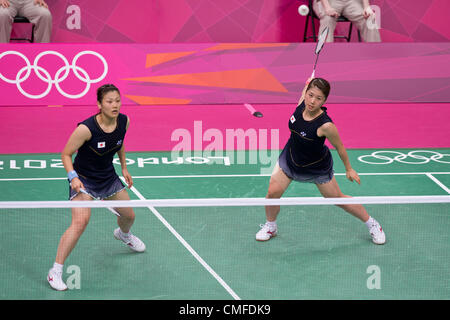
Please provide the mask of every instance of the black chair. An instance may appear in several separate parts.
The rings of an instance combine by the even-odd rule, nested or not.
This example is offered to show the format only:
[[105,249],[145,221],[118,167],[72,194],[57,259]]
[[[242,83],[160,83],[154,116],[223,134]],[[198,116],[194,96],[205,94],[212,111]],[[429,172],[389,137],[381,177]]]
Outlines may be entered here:
[[[32,24],[31,35],[29,38],[10,38],[10,40],[23,40],[32,43],[34,42],[34,28],[35,28],[34,24]],[[30,23],[30,22],[26,17],[20,16],[15,16],[14,19],[14,23]]]
[[[306,18],[305,26],[304,35],[303,41],[306,42],[307,40],[312,38],[315,43],[317,40],[317,35],[316,31],[315,22],[316,19],[320,21],[320,20],[315,13],[313,7],[313,3],[312,5],[313,0],[309,0],[308,3],[309,12]],[[347,40],[347,42],[350,42],[352,33],[353,23],[350,21],[345,17],[341,15],[341,16],[338,17],[337,22],[349,22],[349,28],[348,35],[334,35],[334,38],[342,38]],[[312,34],[311,36],[308,36],[308,30],[309,20],[311,20]],[[361,41],[361,37],[359,29],[358,31],[358,39],[360,43]]]

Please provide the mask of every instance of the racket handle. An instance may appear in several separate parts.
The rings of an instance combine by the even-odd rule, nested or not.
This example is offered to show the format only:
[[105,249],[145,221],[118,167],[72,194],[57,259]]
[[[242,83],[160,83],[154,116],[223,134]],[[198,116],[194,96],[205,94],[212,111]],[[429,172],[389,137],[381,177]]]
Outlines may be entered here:
[[315,76],[315,71],[314,69],[311,75],[312,80]]

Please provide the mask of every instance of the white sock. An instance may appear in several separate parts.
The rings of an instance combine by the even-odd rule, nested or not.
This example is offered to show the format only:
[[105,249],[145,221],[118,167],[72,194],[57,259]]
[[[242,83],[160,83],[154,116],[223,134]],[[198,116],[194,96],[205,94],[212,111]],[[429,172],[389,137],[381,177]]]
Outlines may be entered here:
[[378,222],[377,221],[371,217],[369,217],[369,218],[365,223],[365,224],[369,229],[374,225]]
[[127,238],[130,236],[130,232],[126,233],[125,233],[120,229],[119,229],[122,236],[122,237]]
[[268,225],[270,230],[273,230],[277,228],[277,224],[276,221],[271,221],[273,222],[269,221],[266,221],[267,226]]
[[63,270],[63,264],[59,264],[55,262],[53,266],[53,269],[58,272],[62,272]]

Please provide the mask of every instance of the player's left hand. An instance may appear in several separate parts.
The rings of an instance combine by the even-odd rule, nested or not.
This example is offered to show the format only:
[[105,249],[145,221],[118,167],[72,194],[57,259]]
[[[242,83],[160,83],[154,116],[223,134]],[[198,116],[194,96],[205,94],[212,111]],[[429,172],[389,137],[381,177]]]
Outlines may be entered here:
[[133,182],[132,178],[127,169],[122,169],[122,174],[128,186],[128,188],[131,188],[133,184]]
[[347,179],[353,182],[354,181],[355,181],[359,184],[360,184],[360,180],[359,176],[354,169],[351,169],[346,171],[346,175]]

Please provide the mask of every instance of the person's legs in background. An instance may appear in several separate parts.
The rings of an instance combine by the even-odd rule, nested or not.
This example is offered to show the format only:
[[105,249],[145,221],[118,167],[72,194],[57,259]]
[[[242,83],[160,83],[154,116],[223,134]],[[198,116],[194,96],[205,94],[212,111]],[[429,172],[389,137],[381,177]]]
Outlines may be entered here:
[[[41,43],[49,43],[51,39],[52,25],[52,16],[48,8],[35,4],[33,0],[28,0],[19,11],[18,13],[26,17],[35,25],[34,34],[34,42]],[[13,2],[16,0],[9,0]]]

